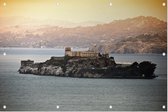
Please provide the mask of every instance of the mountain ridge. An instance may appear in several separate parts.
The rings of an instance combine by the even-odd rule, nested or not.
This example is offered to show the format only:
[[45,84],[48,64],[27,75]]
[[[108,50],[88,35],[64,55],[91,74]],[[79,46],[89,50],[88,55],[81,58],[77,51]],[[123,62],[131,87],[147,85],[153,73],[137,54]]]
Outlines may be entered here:
[[[167,44],[167,40],[166,43],[160,40],[160,38],[167,38],[167,22],[165,22],[154,17],[146,16],[148,17],[142,16],[137,16],[139,17],[125,19],[123,20],[117,20],[109,23],[103,24],[98,24],[95,26],[86,26],[84,27],[80,26],[72,28],[66,28],[55,26],[40,26],[42,27],[37,26],[29,29],[29,27],[22,28],[21,26],[13,27],[9,30],[5,29],[7,30],[4,32],[0,29],[0,45],[7,46],[13,46],[17,44],[18,45],[22,47],[38,47],[42,46],[46,47],[67,46],[88,47],[92,47],[96,44],[98,46],[104,46],[103,48],[108,50],[108,52],[126,53],[128,50],[129,52],[128,48],[125,50],[122,49],[126,48],[117,43],[121,43],[125,44],[121,41],[128,39],[129,40],[126,41],[132,41],[128,38],[135,38],[138,36],[143,35],[147,35],[152,38],[154,38],[158,41],[156,42],[153,41],[151,42],[147,40],[148,44],[146,44],[140,49],[146,49],[145,51],[143,50],[134,50],[130,53],[141,53],[155,51],[157,54],[159,50],[149,50],[152,49],[159,49],[166,52],[165,49]],[[139,41],[140,42],[142,38],[138,38],[135,43]],[[159,44],[164,44],[164,46],[159,46]],[[132,44],[133,49],[136,46]],[[5,37],[9,38],[11,39],[4,39]],[[152,36],[157,34],[157,37]],[[131,46],[128,47],[131,49]],[[10,42],[8,41],[6,40],[10,40]],[[152,46],[152,48],[150,47],[148,46]],[[118,50],[121,49],[123,50]]]

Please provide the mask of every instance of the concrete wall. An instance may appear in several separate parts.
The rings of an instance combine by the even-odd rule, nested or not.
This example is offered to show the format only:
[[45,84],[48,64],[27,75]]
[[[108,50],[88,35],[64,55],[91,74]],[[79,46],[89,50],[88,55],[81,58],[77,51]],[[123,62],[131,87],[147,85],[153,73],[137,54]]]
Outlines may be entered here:
[[72,53],[72,51],[65,51],[65,57],[66,55],[69,56],[73,56]]

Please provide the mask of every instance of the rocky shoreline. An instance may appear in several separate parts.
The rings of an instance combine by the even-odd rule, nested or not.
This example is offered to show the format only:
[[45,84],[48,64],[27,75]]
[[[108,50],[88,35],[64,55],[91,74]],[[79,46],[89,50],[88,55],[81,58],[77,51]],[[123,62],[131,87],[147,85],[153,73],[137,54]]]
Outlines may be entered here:
[[21,61],[21,66],[18,71],[19,73],[24,74],[32,74],[44,76],[54,76],[69,77],[88,78],[137,78],[152,79],[156,77],[157,77],[154,73],[156,66],[157,65],[147,61],[146,61],[139,63],[135,62],[131,64],[116,64],[116,63],[113,57],[106,57],[102,56],[98,57],[88,57],[84,58],[78,57],[73,57],[66,56],[62,57],[51,57],[51,59],[41,63],[34,63],[34,61],[30,60]]

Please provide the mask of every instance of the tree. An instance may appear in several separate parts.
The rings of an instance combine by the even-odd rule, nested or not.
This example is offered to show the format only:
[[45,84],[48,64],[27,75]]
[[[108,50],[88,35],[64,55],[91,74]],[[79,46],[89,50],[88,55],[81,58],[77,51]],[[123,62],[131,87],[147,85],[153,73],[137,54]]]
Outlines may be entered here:
[[139,65],[140,73],[146,75],[144,76],[148,78],[153,76],[154,75],[154,71],[156,67],[156,64],[154,64],[148,61],[143,61],[145,62],[141,62]]

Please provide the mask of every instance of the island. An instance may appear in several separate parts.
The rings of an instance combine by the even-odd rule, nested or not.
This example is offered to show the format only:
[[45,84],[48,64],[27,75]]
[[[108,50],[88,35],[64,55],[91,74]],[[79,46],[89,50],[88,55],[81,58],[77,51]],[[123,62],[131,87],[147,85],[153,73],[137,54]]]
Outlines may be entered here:
[[157,77],[154,73],[154,72],[156,68],[156,64],[153,63],[148,61],[144,61],[140,63],[135,62],[131,64],[117,64],[114,59],[114,57],[110,57],[107,53],[102,54],[94,51],[72,51],[70,47],[66,47],[65,50],[65,56],[61,57],[54,57],[54,56],[50,59],[44,62],[38,63],[34,63],[34,61],[32,60],[21,60],[21,65],[18,71],[19,73],[24,74],[31,74],[45,76],[56,76],[67,77],[88,78],[119,78],[144,79],[152,79]]

